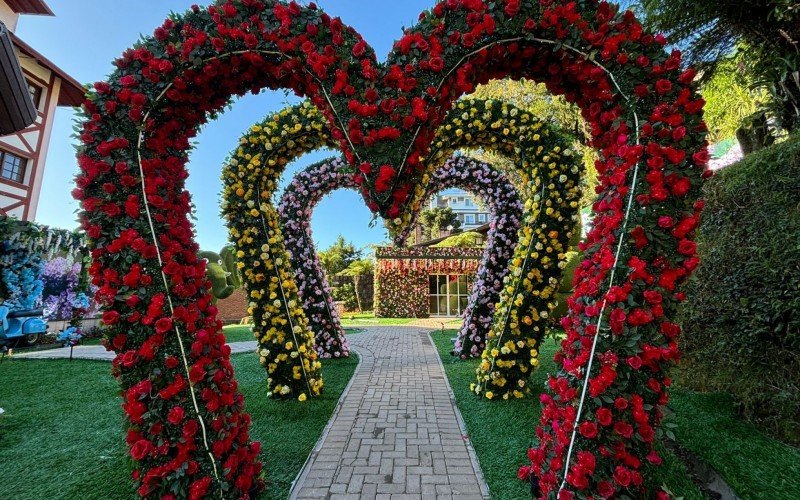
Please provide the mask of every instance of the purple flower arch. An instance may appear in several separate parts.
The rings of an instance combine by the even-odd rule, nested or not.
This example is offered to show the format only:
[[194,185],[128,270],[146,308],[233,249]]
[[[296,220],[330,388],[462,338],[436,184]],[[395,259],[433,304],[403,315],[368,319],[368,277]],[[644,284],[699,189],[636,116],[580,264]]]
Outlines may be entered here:
[[[485,341],[508,269],[508,264],[518,240],[517,233],[521,223],[523,207],[516,189],[506,176],[488,164],[463,156],[449,158],[434,174],[426,190],[426,198],[447,188],[461,188],[477,196],[489,208],[491,220],[486,247],[463,317],[464,322],[458,336],[456,350],[462,357],[479,356],[485,346]],[[353,176],[345,171],[346,164],[339,158],[314,164],[296,175],[283,194],[278,209],[286,247],[289,253],[300,295],[311,328],[315,335],[318,354],[323,357],[338,357],[348,355],[349,351],[327,281],[318,259],[313,243],[310,220],[313,209],[324,196],[337,189],[359,189]],[[394,240],[400,245],[404,245],[410,231],[406,230]]]

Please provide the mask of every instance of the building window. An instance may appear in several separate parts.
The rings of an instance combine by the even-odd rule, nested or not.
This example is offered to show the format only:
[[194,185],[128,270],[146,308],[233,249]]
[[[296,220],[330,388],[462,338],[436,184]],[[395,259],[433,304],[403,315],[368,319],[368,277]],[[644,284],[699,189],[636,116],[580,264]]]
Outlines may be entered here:
[[2,167],[2,178],[19,183],[23,183],[24,181],[27,159],[21,157],[5,151],[0,150],[0,160]]
[[478,221],[481,223],[485,223],[487,219],[486,214],[482,213],[478,214]]
[[467,275],[429,275],[429,311],[432,316],[460,316],[466,308],[468,300]]
[[474,225],[475,223],[475,215],[473,214],[469,214],[465,215],[465,224],[470,225]]
[[35,108],[38,110],[42,94],[42,89],[41,87],[30,82],[27,82],[28,90],[32,100]]

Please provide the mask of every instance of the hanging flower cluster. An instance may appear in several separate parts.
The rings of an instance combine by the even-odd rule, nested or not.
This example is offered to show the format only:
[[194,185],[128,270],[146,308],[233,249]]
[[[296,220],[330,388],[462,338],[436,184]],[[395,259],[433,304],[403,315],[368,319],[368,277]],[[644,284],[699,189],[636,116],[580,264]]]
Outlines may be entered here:
[[84,266],[81,260],[71,263],[72,259],[57,257],[44,264],[41,276],[43,284],[43,302],[44,316],[48,321],[55,320],[72,320],[77,311],[81,311],[80,316],[86,313],[91,307],[91,302],[89,297],[88,282],[83,281]]
[[[455,345],[455,350],[462,358],[479,356],[485,347],[485,341],[499,297],[504,278],[509,271],[509,263],[515,247],[523,209],[516,189],[503,174],[489,165],[464,156],[450,157],[442,167],[436,170],[427,184],[422,199],[428,199],[439,191],[449,188],[460,188],[477,196],[487,207],[490,213],[490,226],[482,259],[471,288],[468,304],[463,313],[464,320]],[[395,243],[401,247],[410,233],[413,223],[407,229],[395,237]]]
[[375,313],[377,317],[429,317],[429,276],[433,274],[446,275],[467,275],[467,286],[472,287],[476,273],[484,256],[484,251],[479,248],[445,247],[380,247],[376,249],[375,286]]
[[13,309],[27,310],[42,305],[45,286],[42,273],[47,270],[45,259],[51,258],[58,253],[70,257],[76,253],[82,242],[80,236],[72,232],[17,220],[5,216],[0,219],[0,301]]
[[[452,102],[479,84],[501,76],[545,82],[552,93],[562,94],[581,108],[601,157],[599,199],[567,326],[568,337],[558,358],[563,370],[550,384],[554,395],[546,402],[533,467],[545,495],[553,495],[565,468],[569,470],[564,496],[638,496],[645,481],[638,472],[644,460],[657,461],[652,446],[668,396],[666,370],[677,354],[673,344],[680,329],[671,322],[684,280],[697,264],[692,237],[700,205],[694,205],[707,156],[701,117],[703,104],[692,86],[694,72],[681,69],[680,54],[665,54],[663,37],[648,35],[633,14],[596,0],[447,0],[438,3],[398,40],[386,63],[378,63],[374,52],[356,32],[312,6],[268,0],[222,0],[171,18],[118,59],[108,81],[96,83],[83,106],[76,197],[82,202],[82,223],[92,243],[93,277],[108,318],[111,345],[118,355],[115,367],[126,401],[130,449],[137,467],[134,477],[144,496],[246,496],[258,486],[257,446],[249,443],[249,421],[236,386],[189,222],[190,199],[184,188],[190,143],[200,126],[223,109],[232,96],[263,88],[290,88],[320,109],[353,171],[370,208],[391,219],[397,231],[409,220],[409,200],[429,170],[428,149]],[[612,411],[612,426],[578,436],[573,456],[567,457],[572,431],[602,409]],[[257,197],[251,198],[267,224],[277,222]],[[596,396],[585,400],[578,396],[587,376]],[[597,332],[598,364],[589,365]],[[638,357],[647,369],[620,360]]]
[[324,358],[349,356],[349,348],[327,279],[319,261],[313,241],[311,229],[311,217],[314,208],[324,196],[337,189],[355,189],[354,177],[346,171],[344,161],[337,158],[313,164],[294,176],[281,197],[278,210],[286,246],[289,255],[305,313],[314,332],[317,351]]

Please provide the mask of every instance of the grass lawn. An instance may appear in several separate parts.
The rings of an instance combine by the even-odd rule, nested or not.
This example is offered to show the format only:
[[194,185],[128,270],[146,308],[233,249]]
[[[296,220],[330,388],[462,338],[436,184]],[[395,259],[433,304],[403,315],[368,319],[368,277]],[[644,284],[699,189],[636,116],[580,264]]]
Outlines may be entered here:
[[[110,363],[86,361],[6,359],[0,366],[0,406],[7,411],[0,419],[0,498],[28,499],[59,498],[104,499],[133,497],[128,460],[123,438],[121,409],[117,383],[110,375]],[[252,437],[263,444],[262,456],[269,486],[262,498],[282,499],[287,497],[290,486],[319,437],[357,365],[357,359],[323,360],[324,396],[312,403],[272,401],[266,398],[265,372],[253,354],[239,354],[232,357],[240,387],[246,398],[246,408],[253,418]]]
[[415,318],[376,318],[373,312],[364,312],[362,313],[344,313],[341,317],[341,322],[344,327],[353,326],[370,326],[393,325],[405,325],[415,321]]
[[[671,420],[679,426],[674,431],[680,444],[700,457],[716,469],[741,498],[800,499],[800,451],[769,438],[747,423],[736,418],[730,397],[719,394],[696,394],[678,389],[673,391],[671,407],[675,413]],[[490,401],[476,397],[468,390],[475,377],[476,360],[461,361],[451,356],[453,330],[432,334],[482,468],[494,499],[512,499],[529,498],[528,486],[515,477],[516,469],[527,461],[525,452],[533,441],[540,414],[538,400]],[[673,453],[664,451],[665,465],[654,470],[657,483],[666,486],[675,496],[699,500],[703,495],[690,478],[683,463]],[[543,387],[547,374],[555,369],[552,357],[557,347],[555,341],[549,339],[542,348],[541,367],[534,375],[532,381],[534,387]]]

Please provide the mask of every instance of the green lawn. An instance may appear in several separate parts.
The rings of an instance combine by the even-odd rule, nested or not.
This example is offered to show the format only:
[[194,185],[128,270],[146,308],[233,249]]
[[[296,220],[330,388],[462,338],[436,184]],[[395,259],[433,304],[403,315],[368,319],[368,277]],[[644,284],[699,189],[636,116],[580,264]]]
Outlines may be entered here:
[[[800,499],[800,451],[772,439],[761,433],[753,426],[735,417],[731,400],[727,395],[690,393],[679,389],[673,391],[672,409],[676,412],[672,420],[678,426],[674,431],[680,444],[706,461],[718,471],[741,498]],[[526,462],[525,451],[533,441],[535,428],[540,416],[538,400],[490,401],[475,397],[469,390],[469,384],[474,381],[477,360],[461,361],[450,355],[454,330],[432,334],[482,468],[494,499],[516,499],[529,497],[527,485],[516,479],[515,474],[518,467]],[[665,466],[654,470],[657,484],[665,485],[675,495],[689,499],[704,498],[690,478],[683,463],[672,452],[664,452]],[[557,347],[555,341],[549,339],[542,348],[541,367],[534,375],[532,381],[534,387],[543,387],[547,374],[554,370],[553,355]]]
[[373,312],[366,312],[362,313],[345,313],[341,315],[341,322],[344,327],[353,326],[370,326],[393,325],[405,325],[414,321],[415,321],[415,318],[376,318]]
[[[0,498],[28,499],[55,498],[106,499],[133,497],[127,455],[123,440],[122,419],[117,383],[110,375],[110,363],[87,361],[6,359],[0,366],[0,406],[7,411],[0,419]],[[286,498],[292,481],[297,475],[329,419],[357,364],[357,356],[339,360],[323,360],[323,374],[326,383],[323,397],[309,404],[295,401],[279,402],[266,399],[265,372],[253,354],[233,355],[237,379],[246,398],[246,408],[253,418],[252,436],[263,444],[262,457],[269,487],[262,498]]]

